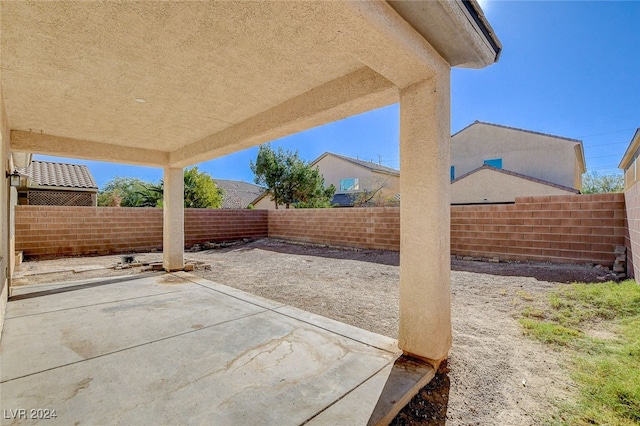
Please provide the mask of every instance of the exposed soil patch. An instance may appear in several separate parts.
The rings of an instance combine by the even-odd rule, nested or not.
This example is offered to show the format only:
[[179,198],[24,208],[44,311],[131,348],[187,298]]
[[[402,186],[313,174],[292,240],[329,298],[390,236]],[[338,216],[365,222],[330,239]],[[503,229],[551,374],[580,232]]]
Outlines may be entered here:
[[525,277],[533,277],[540,281],[545,281],[562,283],[585,282],[603,282],[617,279],[615,274],[607,268],[603,268],[598,265],[584,265],[531,262],[506,262],[496,263],[472,261],[468,261],[452,258],[452,270],[473,272],[504,276]]
[[[453,259],[451,278],[453,343],[448,364],[449,372],[440,374],[411,401],[394,421],[395,425],[480,425],[540,425],[556,403],[572,398],[572,384],[564,372],[562,356],[523,336],[516,319],[527,299],[569,282],[606,280],[607,271],[586,266],[524,263],[483,263]],[[211,280],[391,337],[397,337],[398,317],[399,253],[371,250],[350,250],[293,244],[267,239],[221,249],[184,254],[186,259],[211,264],[211,269],[192,272]],[[77,280],[101,273],[109,275],[140,273],[133,269],[115,271],[110,269],[73,272],[73,265],[112,265],[120,260],[120,255],[78,259],[64,259],[25,263],[21,269],[33,273],[25,277],[27,283],[48,280]],[[135,254],[137,260],[152,262],[161,260],[161,253]],[[57,268],[68,268],[42,279],[36,271]]]

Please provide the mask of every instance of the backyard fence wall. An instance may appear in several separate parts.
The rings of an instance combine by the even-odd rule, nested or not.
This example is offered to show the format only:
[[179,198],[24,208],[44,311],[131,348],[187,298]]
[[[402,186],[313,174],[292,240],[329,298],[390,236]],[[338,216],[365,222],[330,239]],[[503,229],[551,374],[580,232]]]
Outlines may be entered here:
[[[47,206],[26,206],[15,206],[16,250],[23,251],[26,256],[35,257],[49,257],[138,252],[162,249],[163,213],[161,209],[155,208],[79,207]],[[233,211],[205,209],[185,209],[185,244],[190,245],[207,241],[229,241],[244,238],[262,238],[267,236],[267,211]]]
[[400,219],[399,208],[383,207],[379,208],[353,208],[274,210],[269,211],[268,225],[269,237],[323,244],[390,250],[398,251],[400,246]]
[[268,237],[268,210],[243,210],[221,209],[185,209],[184,229],[185,233],[185,245],[189,247],[195,244],[209,241],[213,242],[232,241],[242,239],[254,239]]
[[565,263],[594,263],[612,266],[616,258],[615,247],[625,245],[625,213],[624,193],[616,194],[572,195],[516,198],[515,204],[503,205],[485,205],[453,206],[451,218],[451,252],[456,255],[491,258],[496,257],[502,260],[523,260]]
[[[611,266],[615,259],[615,245],[625,245],[626,223],[624,194],[598,194],[517,198],[515,204],[451,206],[451,253],[455,255],[489,258],[576,263],[595,263]],[[375,249],[400,250],[400,208],[337,208],[336,209],[228,210],[185,209],[185,242],[187,246],[206,241],[227,241],[236,239],[269,237],[314,243]],[[16,206],[16,246],[28,256],[64,256],[144,251],[162,247],[162,211],[158,209],[133,208]],[[640,199],[639,195],[635,222],[629,222],[638,228],[632,235],[640,244]]]

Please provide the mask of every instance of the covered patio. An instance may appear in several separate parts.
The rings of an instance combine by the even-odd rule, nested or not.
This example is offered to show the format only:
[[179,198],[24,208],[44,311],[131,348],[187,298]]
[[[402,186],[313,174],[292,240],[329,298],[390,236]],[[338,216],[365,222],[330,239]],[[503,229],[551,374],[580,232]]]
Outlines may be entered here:
[[2,343],[1,387],[5,421],[32,420],[31,409],[51,410],[53,423],[126,424],[165,424],[364,424],[386,414],[391,403],[420,381],[433,377],[433,369],[414,362],[393,368],[398,351],[394,340],[184,273],[173,273],[21,287],[17,288],[8,309]]
[[[47,420],[56,424],[158,424],[281,424],[351,424],[356,425],[388,423],[391,409],[413,389],[418,389],[434,377],[432,366],[402,358],[394,363],[399,354],[395,340],[250,294],[183,272],[96,279],[77,282],[16,287],[5,319],[0,376],[4,424],[36,419]],[[30,409],[45,410],[34,415]]]
[[[482,68],[496,61],[502,48],[475,1],[410,2],[398,1],[326,2],[108,2],[1,2],[0,150],[7,179],[0,187],[2,288],[0,320],[4,320],[7,298],[19,295],[10,288],[14,257],[12,208],[16,200],[8,176],[30,162],[32,153],[160,167],[164,169],[164,224],[163,261],[166,272],[184,269],[183,168],[264,142],[399,101],[400,105],[401,238],[399,351],[408,356],[398,363],[421,361],[434,370],[446,358],[451,345],[449,270],[449,172],[450,107],[449,78],[451,66]],[[257,351],[285,330],[308,337],[315,334],[270,306],[259,312],[279,324],[252,337],[248,351]],[[358,348],[377,362],[353,382],[376,375],[394,358],[395,352]],[[196,361],[197,344],[191,354],[182,354],[177,346],[167,353],[167,368],[180,368]],[[223,363],[232,341],[224,338],[200,348]],[[127,385],[126,374],[113,382],[110,397],[125,399],[130,392],[143,392],[142,388]],[[225,320],[212,316],[207,325],[222,324],[230,330],[247,319],[242,315]],[[3,352],[19,350],[25,339],[11,340],[2,335]],[[37,368],[20,373],[8,383],[23,383],[16,377],[58,373]],[[58,390],[32,387],[29,392],[45,395]],[[159,319],[173,311],[153,310],[147,313]],[[296,365],[291,374],[307,375],[304,364]],[[310,408],[301,417],[303,422],[319,413]],[[248,377],[253,386],[259,386],[264,378],[259,376]],[[300,400],[316,394],[302,386]],[[202,336],[207,327],[180,338]],[[13,386],[3,386],[3,398],[11,393]],[[332,394],[330,380],[322,391]],[[129,295],[110,303],[126,303]],[[38,379],[31,386],[45,386]],[[204,397],[193,404],[206,404]],[[297,416],[294,409],[284,415]],[[29,300],[51,301],[49,297]]]

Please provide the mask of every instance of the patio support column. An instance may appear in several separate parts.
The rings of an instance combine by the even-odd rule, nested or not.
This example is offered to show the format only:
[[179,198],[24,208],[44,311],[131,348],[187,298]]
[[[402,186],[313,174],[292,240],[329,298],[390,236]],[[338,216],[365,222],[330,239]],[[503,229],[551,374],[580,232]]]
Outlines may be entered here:
[[184,262],[183,258],[184,248],[184,176],[182,168],[164,168],[163,219],[163,266],[166,271],[175,271],[184,269]]
[[401,244],[400,249],[400,305],[399,346],[406,355],[418,358],[438,366],[441,361],[447,358],[451,343],[450,248],[450,82],[449,70],[436,72],[431,79],[417,83],[400,90],[400,184],[402,197],[400,211]]

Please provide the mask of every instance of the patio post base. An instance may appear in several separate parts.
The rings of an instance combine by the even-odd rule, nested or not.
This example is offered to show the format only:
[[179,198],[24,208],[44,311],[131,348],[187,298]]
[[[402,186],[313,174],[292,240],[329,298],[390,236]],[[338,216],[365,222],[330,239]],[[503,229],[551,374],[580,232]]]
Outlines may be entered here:
[[437,370],[430,364],[409,356],[403,355],[396,360],[389,376],[371,416],[368,422],[368,426],[388,425],[395,417],[410,401],[418,392],[432,380]]

